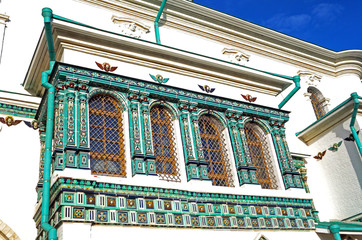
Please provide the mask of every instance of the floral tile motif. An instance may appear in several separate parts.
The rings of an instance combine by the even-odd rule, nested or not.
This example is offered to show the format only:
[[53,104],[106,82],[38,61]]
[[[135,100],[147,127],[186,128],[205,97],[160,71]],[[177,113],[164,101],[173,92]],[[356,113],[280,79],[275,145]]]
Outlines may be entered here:
[[282,219],[278,219],[278,223],[279,227],[284,228],[285,226],[284,220]]
[[64,196],[64,202],[67,203],[73,203],[74,201],[74,193],[65,193]]
[[90,205],[95,205],[95,196],[93,195],[88,195],[87,193],[86,198],[86,203]]
[[199,226],[200,225],[199,218],[198,216],[192,216],[191,219],[192,226]]
[[259,223],[257,218],[251,218],[252,227],[257,228],[259,227]]
[[97,210],[97,221],[100,222],[107,222],[108,216],[108,212],[105,210]]
[[175,214],[174,216],[175,224],[178,225],[183,225],[183,220],[182,215],[178,214]]
[[222,218],[223,222],[223,225],[227,227],[231,226],[230,218],[228,217],[224,217]]
[[187,203],[181,203],[182,209],[182,211],[184,211],[188,212],[189,210],[189,204]]
[[153,200],[146,200],[146,208],[149,209],[154,209],[154,204]]
[[298,227],[295,219],[290,219],[290,223],[292,228],[297,228]]
[[166,224],[165,215],[166,214],[157,213],[156,216],[156,223],[159,224]]
[[303,223],[304,227],[307,228],[309,227],[308,221],[305,219],[304,218]]
[[126,212],[119,211],[118,214],[118,221],[121,223],[128,223],[128,213]]
[[235,212],[235,207],[231,205],[231,207],[229,204],[228,209],[230,214],[234,214]]
[[256,207],[255,210],[256,208],[256,213],[259,215],[263,214],[262,213],[262,211],[260,207]]
[[287,210],[284,208],[282,208],[281,211],[282,211],[282,215],[285,216],[287,215]]
[[221,213],[221,209],[220,205],[214,204],[214,212],[217,213]]
[[107,206],[110,207],[115,207],[116,205],[116,199],[114,198],[108,197],[107,200]]
[[205,205],[201,204],[199,204],[198,207],[198,211],[201,213],[205,213]]
[[245,206],[243,208],[243,213],[245,214],[249,214],[249,208]]
[[237,217],[237,223],[239,227],[245,227],[245,221],[243,217]]
[[136,208],[136,203],[134,199],[127,199],[127,206],[130,208]]
[[294,216],[299,216],[299,212],[296,208],[294,211]]
[[84,219],[84,208],[74,208],[73,211],[73,218],[78,219]]
[[215,221],[214,217],[207,217],[207,225],[209,226],[213,226],[211,227],[215,226]]
[[269,228],[273,227],[272,222],[270,218],[265,218],[265,226]]
[[275,215],[275,208],[271,207],[269,207],[269,214],[271,215]]
[[138,223],[144,224],[147,223],[147,213],[141,212],[142,213],[138,213],[137,218]]
[[172,206],[170,201],[165,201],[164,204],[164,209],[167,210],[172,210]]

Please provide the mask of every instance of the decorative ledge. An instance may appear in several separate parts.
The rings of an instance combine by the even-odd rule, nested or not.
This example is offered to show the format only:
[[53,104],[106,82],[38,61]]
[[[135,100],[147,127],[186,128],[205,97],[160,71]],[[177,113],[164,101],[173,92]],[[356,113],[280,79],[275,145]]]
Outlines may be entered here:
[[[309,145],[313,143],[319,139],[327,133],[333,128],[342,123],[352,116],[353,108],[354,104],[352,99],[348,97],[348,99],[330,111],[325,115],[310,125],[306,128],[296,134],[298,138],[306,144]],[[362,112],[362,103],[361,105],[362,100],[359,98],[360,103],[358,112]]]

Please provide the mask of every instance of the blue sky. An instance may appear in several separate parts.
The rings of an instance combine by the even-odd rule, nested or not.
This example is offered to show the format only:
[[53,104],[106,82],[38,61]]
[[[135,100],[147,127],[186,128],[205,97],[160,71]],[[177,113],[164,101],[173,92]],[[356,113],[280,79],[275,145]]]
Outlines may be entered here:
[[286,34],[324,47],[332,50],[339,51],[349,49],[362,49],[362,0],[327,0],[323,1],[317,0],[229,0],[194,0],[194,2],[225,13],[241,18],[248,21]]

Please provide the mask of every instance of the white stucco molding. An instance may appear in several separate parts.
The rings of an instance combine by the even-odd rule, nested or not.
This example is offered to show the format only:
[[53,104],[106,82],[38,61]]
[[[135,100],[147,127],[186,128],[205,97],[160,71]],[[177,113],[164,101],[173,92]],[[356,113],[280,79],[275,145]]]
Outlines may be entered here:
[[250,55],[249,55],[245,53],[240,50],[236,49],[231,49],[225,48],[222,50],[222,54],[228,57],[228,60],[231,62],[239,64],[244,64],[249,61]]
[[297,72],[297,74],[301,79],[303,81],[309,86],[317,87],[320,82],[321,82],[322,76],[307,70],[301,70]]
[[0,104],[6,104],[21,107],[35,109],[37,109],[39,105],[41,100],[40,98],[29,95],[18,93],[4,91],[0,90]]
[[148,33],[150,31],[150,27],[143,24],[137,21],[130,19],[125,18],[121,18],[117,16],[113,15],[112,18],[112,22],[116,24],[120,27],[121,30],[120,33],[124,34],[131,37],[139,38],[144,34]]
[[[162,45],[147,41],[107,32],[60,20],[54,19],[52,23],[53,29],[57,61],[61,61],[64,50],[70,50],[81,53],[85,53],[97,57],[106,57],[113,60],[120,61],[146,67],[169,72],[218,83],[267,94],[275,96],[292,84],[292,80],[277,74],[273,74],[210,57]],[[26,76],[24,83],[25,89],[36,96],[41,96],[44,90],[41,86],[41,71],[47,70],[49,62],[47,51],[46,39],[43,32]]]
[[[354,104],[353,99],[348,99],[335,108],[330,111],[320,119],[313,123],[297,134],[297,137],[307,145],[314,143],[336,126],[341,124],[347,120],[351,118],[353,110]],[[362,114],[362,100],[359,99],[360,103],[358,111],[358,115]]]
[[[336,52],[322,47],[287,35],[223,13],[192,2],[176,0],[167,0],[167,8],[164,12],[167,16],[167,21],[165,25],[188,33],[197,36],[201,36],[209,39],[237,49],[241,48],[253,53],[260,54],[264,56],[285,62],[313,71],[332,76],[337,76],[348,73],[356,74],[362,79],[362,50],[351,50]],[[127,1],[99,0],[78,0],[101,7],[104,7],[112,11],[122,11],[139,18],[149,21],[154,21],[160,6],[161,2],[154,0],[140,0],[135,2]]]

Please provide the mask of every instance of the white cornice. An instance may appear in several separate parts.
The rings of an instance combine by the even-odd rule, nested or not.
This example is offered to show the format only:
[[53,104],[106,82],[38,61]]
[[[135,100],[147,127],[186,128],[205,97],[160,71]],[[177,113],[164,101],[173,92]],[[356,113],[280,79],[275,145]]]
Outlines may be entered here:
[[[349,100],[339,106],[329,114],[314,123],[302,131],[303,132],[298,133],[297,137],[306,144],[309,145],[313,143],[322,137],[336,126],[341,124],[348,119],[351,118],[353,110],[354,104],[353,100]],[[358,115],[362,114],[362,100],[358,100],[360,101],[358,112]]]
[[[214,10],[188,1],[180,0],[168,0],[164,11],[167,15],[167,20],[165,26],[176,28],[187,32],[193,34],[218,41],[233,48],[240,48],[286,62],[313,71],[333,76],[336,76],[347,73],[353,73],[359,75],[362,79],[362,50],[352,50],[337,52],[316,45],[252,23]],[[115,11],[121,11],[136,17],[139,17],[149,21],[153,21],[161,4],[161,0],[131,0],[127,1],[117,0],[80,0]]]
[[[267,73],[228,62],[165,46],[146,41],[109,33],[62,21],[54,20],[52,24],[53,28],[53,35],[55,44],[57,59],[60,60],[64,50],[68,49],[97,56],[101,56],[120,61],[184,75],[233,86],[243,89],[251,90],[271,95],[276,95],[292,84],[292,81],[279,76],[273,75]],[[46,55],[47,49],[45,37],[42,36],[37,48],[25,81],[25,89],[34,94],[40,96],[42,92],[40,84],[40,77],[41,71],[47,69],[48,60]]]

